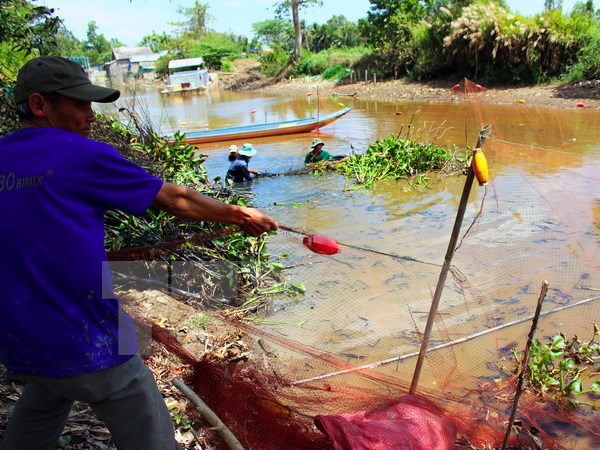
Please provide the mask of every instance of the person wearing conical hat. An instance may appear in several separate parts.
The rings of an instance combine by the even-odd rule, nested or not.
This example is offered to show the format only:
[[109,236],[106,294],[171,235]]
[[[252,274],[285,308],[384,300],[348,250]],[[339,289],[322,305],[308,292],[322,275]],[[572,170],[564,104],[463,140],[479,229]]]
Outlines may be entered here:
[[314,138],[312,142],[311,149],[306,155],[304,162],[306,164],[314,163],[322,161],[327,161],[341,159],[346,157],[348,155],[332,155],[328,152],[322,149],[325,144],[322,140],[318,138]]
[[249,143],[245,143],[238,152],[238,156],[231,164],[227,172],[226,179],[237,183],[247,181],[252,181],[252,179],[259,175],[259,172],[249,169],[248,165],[251,159],[258,151]]

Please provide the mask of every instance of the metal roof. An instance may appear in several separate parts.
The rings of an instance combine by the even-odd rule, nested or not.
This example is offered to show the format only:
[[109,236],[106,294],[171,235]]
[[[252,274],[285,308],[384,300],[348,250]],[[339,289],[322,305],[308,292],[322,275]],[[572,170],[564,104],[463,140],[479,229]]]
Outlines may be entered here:
[[149,62],[153,62],[157,61],[160,57],[166,55],[168,51],[162,51],[162,52],[151,54],[135,55],[131,56],[130,60],[132,63]]
[[171,60],[168,65],[168,69],[175,69],[187,67],[200,66],[204,65],[204,61],[202,57],[195,58],[181,59],[175,60]]
[[152,50],[148,47],[140,47],[123,46],[119,47],[112,48],[112,52],[115,60],[129,59],[135,55],[142,55],[153,54]]

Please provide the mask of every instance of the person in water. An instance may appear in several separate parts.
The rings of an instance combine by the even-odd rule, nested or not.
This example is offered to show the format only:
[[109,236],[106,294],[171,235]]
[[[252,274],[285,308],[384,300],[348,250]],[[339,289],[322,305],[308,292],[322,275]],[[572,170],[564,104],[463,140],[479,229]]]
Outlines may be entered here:
[[238,156],[231,164],[227,172],[226,179],[237,183],[239,182],[250,181],[259,175],[259,172],[249,169],[248,165],[251,158],[258,153],[251,143],[245,143],[238,152]]
[[230,162],[235,161],[239,154],[238,153],[238,149],[237,145],[234,145],[234,144],[229,147],[229,154],[228,158]]
[[348,155],[332,155],[328,152],[322,149],[325,144],[320,138],[316,138],[312,140],[311,150],[306,154],[304,162],[306,164],[314,163],[322,161],[326,161],[342,159]]

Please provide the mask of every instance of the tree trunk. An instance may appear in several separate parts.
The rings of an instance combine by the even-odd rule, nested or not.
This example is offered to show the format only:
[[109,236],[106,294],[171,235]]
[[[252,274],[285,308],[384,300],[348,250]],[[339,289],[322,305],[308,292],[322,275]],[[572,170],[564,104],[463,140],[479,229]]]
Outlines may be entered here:
[[294,29],[295,33],[294,56],[294,60],[299,60],[301,56],[302,44],[302,37],[300,21],[299,16],[299,0],[292,0],[292,13]]

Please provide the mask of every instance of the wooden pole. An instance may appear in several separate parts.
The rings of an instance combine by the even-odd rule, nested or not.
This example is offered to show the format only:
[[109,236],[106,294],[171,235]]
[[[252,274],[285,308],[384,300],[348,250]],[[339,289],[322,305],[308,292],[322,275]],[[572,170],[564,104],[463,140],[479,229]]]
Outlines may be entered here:
[[[460,230],[464,216],[469,196],[475,176],[472,162],[468,172],[460,201],[457,214],[442,268],[438,280],[432,301],[423,337],[410,388],[409,393],[414,394],[417,388],[424,360],[428,347],[433,324],[438,311],[439,304],[444,286],[454,253]],[[476,147],[481,148],[482,143],[489,135],[491,127],[485,124],[480,131]]]
[[[317,124],[319,123],[320,119],[320,105],[319,90],[319,86],[318,84],[316,88],[317,100]],[[320,131],[319,127],[317,126],[316,132],[319,133]]]
[[501,449],[501,450],[505,450],[513,427],[514,421],[518,407],[518,403],[521,395],[524,381],[524,376],[527,368],[531,345],[532,345],[534,337],[541,311],[542,305],[548,289],[548,281],[543,281],[541,291],[538,300],[535,313],[533,319],[521,364],[520,371],[511,413]]
[[195,392],[191,389],[179,378],[174,378],[172,383],[176,387],[193,403],[201,414],[218,433],[232,450],[244,450],[243,446],[233,434],[219,418],[200,398]]

